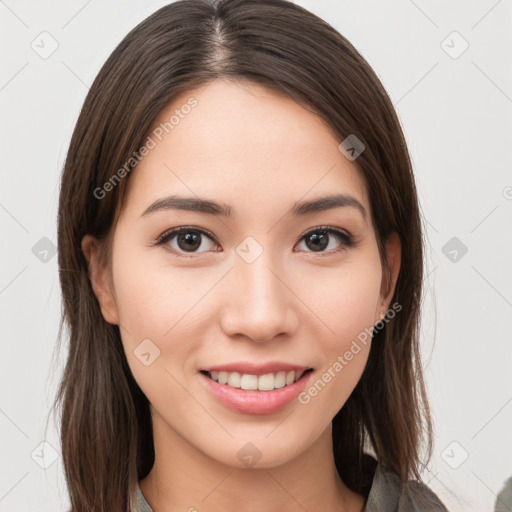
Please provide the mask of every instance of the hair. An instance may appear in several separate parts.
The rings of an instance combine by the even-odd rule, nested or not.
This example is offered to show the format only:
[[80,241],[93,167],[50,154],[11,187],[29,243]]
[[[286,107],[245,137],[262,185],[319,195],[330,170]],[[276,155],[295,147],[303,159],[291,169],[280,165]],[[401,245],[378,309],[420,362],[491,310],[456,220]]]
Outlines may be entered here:
[[53,407],[60,407],[60,436],[65,474],[71,502],[71,512],[131,510],[133,488],[151,469],[155,458],[149,402],[133,377],[123,349],[119,327],[106,322],[92,288],[86,259],[80,247],[82,238],[88,233],[100,239],[103,261],[109,264],[111,240],[124,199],[129,172],[99,200],[97,192],[141,147],[159,114],[176,96],[220,78],[235,81],[247,80],[284,94],[325,120],[341,142],[353,133],[366,147],[354,163],[365,178],[383,270],[388,270],[384,245],[390,234],[397,233],[402,247],[401,265],[392,300],[401,305],[401,311],[381,329],[374,331],[367,365],[352,394],[331,422],[335,465],[344,483],[355,492],[368,493],[376,462],[389,466],[405,481],[412,477],[419,480],[422,451],[429,460],[432,448],[432,426],[420,361],[419,330],[423,272],[423,235],[417,195],[410,157],[399,121],[391,101],[374,71],[348,40],[326,22],[288,0],[181,0],[159,9],[128,33],[104,64],[87,94],[73,133],[62,173],[58,215],[58,265],[63,299],[59,338],[59,347],[64,324],[68,329],[69,347],[66,363]]

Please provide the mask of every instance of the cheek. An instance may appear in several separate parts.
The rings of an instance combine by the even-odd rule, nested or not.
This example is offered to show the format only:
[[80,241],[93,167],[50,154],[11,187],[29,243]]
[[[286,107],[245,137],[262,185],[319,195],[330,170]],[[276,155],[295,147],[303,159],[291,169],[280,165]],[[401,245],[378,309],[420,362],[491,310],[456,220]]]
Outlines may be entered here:
[[[218,272],[195,268],[175,268],[159,263],[148,257],[147,251],[127,247],[124,252],[120,250],[116,254],[114,245],[113,276],[117,307],[121,329],[122,341],[128,362],[136,379],[149,397],[151,393],[149,388],[155,384],[154,379],[161,379],[167,375],[163,371],[174,373],[177,367],[182,371],[190,374],[195,371],[196,362],[193,356],[201,343],[201,336],[204,336],[204,326],[209,312],[204,308],[211,308],[209,291],[218,280]],[[118,250],[123,245],[119,241]],[[146,367],[145,362],[151,363]]]
[[310,408],[311,414],[327,418],[333,418],[349,397],[360,378],[367,361],[371,344],[372,329],[375,323],[375,313],[379,304],[381,281],[380,260],[376,254],[366,253],[366,257],[361,257],[340,269],[335,278],[331,276],[323,282],[325,286],[319,286],[318,282],[313,286],[313,281],[306,283],[311,293],[306,294],[315,312],[322,321],[323,327],[319,328],[317,338],[321,340],[321,366],[316,373],[316,378],[311,381],[309,386],[299,398],[299,402]]
[[123,346],[132,374],[144,393],[157,410],[165,410],[171,402],[175,413],[179,413],[186,404],[190,407],[186,394],[177,382],[181,382],[180,371],[190,372],[193,365],[190,355],[199,341],[193,306],[207,292],[206,283],[204,291],[190,285],[192,279],[186,272],[148,265],[141,254],[135,252],[129,256],[128,252],[114,262],[114,285]]
[[365,272],[357,273],[353,273],[347,276],[343,281],[343,288],[337,295],[333,294],[336,298],[332,306],[332,313],[335,320],[335,330],[343,334],[343,341],[345,342],[356,337],[364,329],[374,324],[376,307],[378,307],[380,286],[380,270],[370,267]]
[[329,273],[305,273],[301,281],[305,301],[325,326],[324,332],[331,334],[324,337],[330,350],[340,350],[361,332],[374,325],[380,299],[381,277],[380,260],[373,250],[356,254],[340,265],[338,270],[330,269]]
[[147,337],[163,338],[165,334],[182,328],[183,319],[188,316],[188,312],[192,307],[205,292],[201,289],[206,287],[205,281],[186,269],[172,269],[160,264],[156,266],[143,250],[137,251],[132,249],[116,259],[114,265],[114,286],[116,293],[116,303],[120,320],[128,336],[135,341],[142,336]]

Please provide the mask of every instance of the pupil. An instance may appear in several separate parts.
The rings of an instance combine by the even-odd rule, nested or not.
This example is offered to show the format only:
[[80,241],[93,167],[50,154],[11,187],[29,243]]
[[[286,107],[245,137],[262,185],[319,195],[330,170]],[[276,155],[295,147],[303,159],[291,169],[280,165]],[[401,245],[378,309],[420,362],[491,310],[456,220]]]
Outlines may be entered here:
[[[185,233],[180,233],[178,236],[178,244],[180,248],[185,250],[189,249],[192,250],[196,249],[200,247],[200,236],[196,233],[189,232]],[[185,242],[184,246],[181,245],[181,242]]]
[[323,233],[319,234],[315,233],[308,237],[309,240],[313,242],[312,247],[309,247],[314,249],[319,250],[325,249],[328,243],[328,237]]
[[[200,248],[200,234],[192,232],[188,232],[186,233],[180,233],[178,236],[178,244],[181,249],[187,250],[194,250]],[[325,233],[313,233],[308,237],[309,243],[308,244],[309,248],[317,251],[325,249],[328,244],[328,238]]]

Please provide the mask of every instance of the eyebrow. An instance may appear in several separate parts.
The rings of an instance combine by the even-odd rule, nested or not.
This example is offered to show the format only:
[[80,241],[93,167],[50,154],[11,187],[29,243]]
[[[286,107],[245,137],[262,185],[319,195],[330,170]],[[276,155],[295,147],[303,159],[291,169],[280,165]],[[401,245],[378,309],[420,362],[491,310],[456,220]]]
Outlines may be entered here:
[[[169,196],[157,200],[143,211],[141,218],[154,212],[165,210],[181,210],[205,213],[228,218],[232,218],[233,214],[233,210],[231,206],[224,203],[220,203],[210,200],[191,197]],[[293,216],[301,216],[337,208],[348,207],[357,209],[361,214],[366,223],[367,219],[367,213],[365,208],[357,199],[352,196],[344,194],[339,194],[320,197],[310,201],[296,202],[289,211]]]

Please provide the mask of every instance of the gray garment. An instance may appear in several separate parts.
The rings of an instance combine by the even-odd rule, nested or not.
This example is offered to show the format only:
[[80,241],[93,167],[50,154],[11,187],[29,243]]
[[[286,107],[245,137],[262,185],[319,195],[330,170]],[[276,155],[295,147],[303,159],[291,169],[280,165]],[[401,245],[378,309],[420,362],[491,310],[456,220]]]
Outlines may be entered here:
[[[433,491],[423,484],[413,480],[402,483],[398,475],[393,471],[380,464],[378,464],[376,469],[364,512],[449,512]],[[150,508],[148,512],[152,512]]]
[[150,506],[147,502],[142,493],[138,484],[137,483],[136,489],[136,493],[135,510],[132,512],[153,512],[152,508]]
[[[418,482],[412,480],[402,484],[398,475],[381,464],[377,465],[372,484],[367,500],[364,512],[448,512],[437,496],[426,486]],[[138,485],[136,491],[136,508],[134,512],[154,512],[145,499]]]

